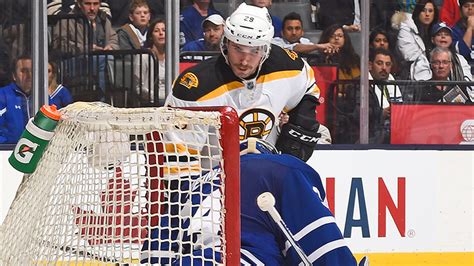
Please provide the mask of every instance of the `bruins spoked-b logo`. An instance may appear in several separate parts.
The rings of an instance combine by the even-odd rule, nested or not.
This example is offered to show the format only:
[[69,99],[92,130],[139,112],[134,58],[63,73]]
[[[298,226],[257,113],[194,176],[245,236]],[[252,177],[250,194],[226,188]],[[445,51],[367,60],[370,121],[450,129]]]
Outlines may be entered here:
[[254,137],[264,139],[268,136],[275,123],[275,118],[273,114],[269,111],[265,109],[250,109],[243,113],[240,117],[240,121],[239,136],[241,141],[250,137]]
[[190,89],[193,87],[197,88],[197,87],[199,83],[198,79],[194,73],[188,72],[182,76],[179,82],[179,84],[184,86],[189,89]]
[[296,60],[297,57],[298,59],[298,55],[297,53],[293,51],[288,49],[284,49],[284,50],[292,60]]

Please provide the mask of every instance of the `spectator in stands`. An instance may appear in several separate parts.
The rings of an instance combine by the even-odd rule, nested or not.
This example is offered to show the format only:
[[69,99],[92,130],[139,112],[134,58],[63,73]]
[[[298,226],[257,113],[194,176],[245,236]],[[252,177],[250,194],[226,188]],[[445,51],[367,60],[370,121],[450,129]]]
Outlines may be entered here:
[[384,30],[380,28],[377,28],[372,31],[371,32],[369,36],[369,46],[372,48],[382,48],[386,50],[391,50],[391,48],[388,35],[385,30]]
[[474,33],[473,35],[474,27],[474,0],[461,0],[459,1],[461,8],[461,18],[457,21],[456,25],[452,28],[453,32],[453,38],[454,44],[459,53],[464,56],[467,61],[472,65],[474,62]]
[[[450,85],[430,85],[428,86],[424,86],[415,90],[414,100],[422,102],[437,102],[460,103],[469,103],[471,102],[466,86]],[[452,70],[452,53],[448,48],[436,47],[430,52],[430,61],[432,72],[432,80],[437,81],[448,81]]]
[[328,43],[320,44],[315,44],[308,39],[303,37],[304,33],[302,21],[301,16],[295,12],[291,12],[284,17],[283,22],[283,28],[281,34],[282,37],[273,37],[272,43],[280,46],[287,49],[292,50],[299,53],[310,53],[314,51],[320,51],[327,54],[331,54],[337,52],[338,49],[332,44]]
[[311,0],[312,5],[320,5],[319,9],[318,16],[319,27],[324,30],[332,25],[337,24],[341,24],[345,31],[354,32],[360,31],[360,4],[359,0],[328,0],[324,1],[318,0]]
[[[354,80],[360,78],[360,57],[355,51],[348,33],[343,30],[342,25],[335,24],[330,26],[323,31],[320,38],[319,43],[330,43],[338,49],[338,53],[331,54],[321,53],[314,58],[308,59],[311,64],[323,63],[330,64],[338,64],[338,71],[337,75],[339,80]],[[337,85],[337,96],[336,103],[338,108],[344,112],[350,112],[353,103],[348,101],[348,96],[352,95],[355,89],[358,85],[360,81],[354,81],[354,83]],[[334,141],[333,143],[354,143],[356,139],[348,138],[348,132],[347,128],[350,127],[348,119],[345,119],[336,121],[337,125],[335,130],[332,133]]]
[[144,0],[133,0],[130,7],[129,12],[129,18],[131,22],[124,25],[119,29],[117,31],[119,41],[120,49],[128,50],[129,49],[138,49],[142,48],[147,36],[148,25],[150,21],[150,10],[146,1]]
[[440,21],[442,21],[446,23],[449,27],[453,27],[456,23],[461,17],[461,13],[460,11],[461,7],[459,3],[460,2],[465,2],[467,1],[451,0],[444,0],[442,6],[440,10]]
[[321,35],[319,42],[319,44],[329,43],[338,49],[337,52],[332,54],[328,53],[322,53],[315,59],[315,63],[321,63],[338,64],[339,68],[338,78],[342,80],[356,79],[360,77],[360,57],[355,51],[350,38],[348,34],[343,30],[342,25],[334,24],[324,30]]
[[[151,59],[148,55],[144,55],[135,58],[134,64],[142,67],[134,67],[134,77],[136,93],[139,95],[141,102],[147,103],[141,105],[146,105],[151,104],[156,106],[155,97],[155,91],[156,83],[158,86],[158,105],[163,105],[166,93],[165,86],[165,39],[166,35],[165,28],[165,21],[162,19],[155,19],[150,25],[149,33],[145,42],[145,48],[150,49],[155,58]],[[158,74],[156,77],[155,68],[155,59],[158,61]]]
[[282,25],[283,24],[281,18],[277,17],[278,16],[271,15],[271,10],[272,0],[252,0],[250,1],[252,5],[260,7],[265,7],[269,10],[272,21],[272,24],[274,28],[274,37],[281,37]]
[[13,82],[4,87],[0,88],[0,143],[16,143],[19,139],[28,121],[32,115],[32,106],[30,103],[30,97],[32,86],[32,61],[30,56],[19,56],[14,62],[12,66]]
[[65,52],[79,53],[87,51],[87,43],[92,42],[92,48],[94,51],[105,50],[112,50],[119,49],[117,34],[111,25],[110,21],[105,12],[101,11],[99,8],[101,0],[78,0],[70,14],[74,14],[85,15],[89,21],[93,31],[93,40],[88,40],[88,35],[84,36],[86,30],[84,29],[85,25],[83,25],[79,19],[76,23],[71,23],[67,21],[62,21],[60,27],[55,27],[53,42],[53,46],[60,49]]
[[[403,60],[408,61],[405,65],[409,65],[413,62],[417,60],[420,56],[425,55],[432,49],[433,45],[431,41],[431,30],[433,25],[438,22],[438,10],[436,6],[433,2],[433,0],[421,0],[416,6],[411,17],[407,16],[401,21],[399,26],[400,28],[398,35],[397,48],[400,52]],[[408,78],[408,74],[407,77],[402,78]]]
[[147,38],[145,42],[145,47],[151,50],[158,60],[163,62],[163,66],[164,65],[165,55],[165,39],[166,35],[165,28],[165,21],[162,19],[157,19],[152,22],[150,26],[151,32],[147,36]]
[[[132,2],[133,1],[127,0],[109,0],[110,9],[112,14],[111,22],[114,27],[119,27],[125,24],[130,22],[129,19],[129,12]],[[155,19],[159,17],[164,17],[165,13],[165,0],[146,0],[147,5],[150,11],[150,21]]]
[[369,47],[373,49],[378,48],[382,48],[391,52],[392,62],[391,73],[397,76],[400,74],[402,66],[399,63],[404,61],[400,58],[402,58],[400,54],[393,44],[396,43],[389,33],[382,28],[376,28],[371,31],[369,38]]
[[220,51],[220,44],[224,31],[225,20],[218,14],[213,14],[208,17],[204,20],[202,24],[203,34],[204,38],[190,42],[186,43],[181,50],[184,51]]
[[186,43],[203,38],[202,23],[205,18],[213,14],[220,14],[217,10],[213,8],[212,1],[210,0],[192,0],[193,4],[182,11],[180,17],[180,43],[182,47]]
[[[369,79],[376,81],[368,88],[369,114],[369,144],[390,144],[390,116],[391,102],[402,102],[402,95],[398,86],[390,85],[377,84],[377,81],[384,81],[395,80],[390,74],[392,63],[392,55],[389,51],[382,48],[370,49],[369,56]],[[360,96],[361,91],[359,86],[355,86],[354,89],[348,90],[345,98],[337,100],[344,100],[344,105],[337,103],[340,111],[337,116],[337,124],[336,131],[338,143],[359,143],[359,137],[360,105],[361,101]]]
[[[84,36],[88,31],[84,29],[89,25],[84,25],[81,20],[77,20],[75,24],[68,20],[64,20],[54,29],[53,46],[59,49],[65,53],[79,54],[88,52],[88,47],[92,47],[92,51],[102,51],[119,49],[117,34],[112,27],[110,20],[104,12],[98,9],[102,0],[78,0],[70,14],[85,15],[89,22],[92,30],[92,40],[88,39],[89,35]],[[102,92],[105,92],[106,84],[105,76],[107,61],[110,56],[100,55],[96,55],[93,59],[94,72],[98,73],[98,82]]]
[[[47,14],[49,15],[53,15],[66,14],[70,13],[75,6],[77,1],[75,0],[51,0],[53,1],[48,1],[47,8]],[[100,10],[106,14],[110,18],[112,15],[111,10],[108,3],[105,1],[101,1],[100,6]],[[117,0],[113,0],[113,2],[119,1]],[[131,0],[127,0],[125,1],[129,1]]]
[[[4,87],[0,88],[0,143],[16,143],[19,139],[28,121],[33,115],[32,105],[30,99],[32,87],[32,61],[30,56],[23,55],[14,60],[11,69],[13,70],[12,74],[13,82]],[[68,90],[61,85],[58,85],[56,79],[56,65],[50,61],[48,68],[48,76],[49,86],[48,90],[49,96],[49,104],[55,104],[59,109],[72,102],[72,98]]]
[[[414,11],[416,7],[416,5],[421,1],[419,0],[396,0],[398,6],[397,10],[410,16]],[[442,6],[443,0],[433,0],[433,4],[434,4],[438,7]]]
[[[401,92],[398,86],[394,85],[379,85],[377,84],[370,88],[369,97],[375,97],[375,100],[368,100],[372,103],[377,104],[375,109],[383,110],[382,114],[383,122],[383,128],[384,132],[383,137],[383,143],[390,144],[390,106],[392,102],[402,102],[403,100]],[[395,80],[391,74],[391,68],[393,65],[393,56],[389,50],[381,48],[370,49],[369,58],[369,79],[376,81],[391,81]],[[372,125],[370,118],[370,112],[377,110],[373,110],[369,112],[369,132],[371,131],[370,127],[376,128],[376,125]]]
[[59,109],[64,107],[69,104],[73,101],[72,97],[69,91],[66,87],[61,84],[58,84],[57,80],[57,76],[58,70],[56,63],[50,61],[48,64],[48,81],[49,87],[48,85],[49,103],[50,105],[54,104]]
[[[452,80],[462,81],[467,80],[472,80],[471,69],[470,65],[463,56],[457,53],[455,48],[453,44],[452,34],[452,30],[448,27],[446,23],[441,22],[434,25],[432,31],[432,41],[435,46],[450,49],[453,56],[451,64],[452,66],[452,70],[449,79]],[[431,79],[432,75],[431,68],[427,57],[423,56],[413,63],[411,70],[413,72],[411,76],[416,80],[427,80]]]

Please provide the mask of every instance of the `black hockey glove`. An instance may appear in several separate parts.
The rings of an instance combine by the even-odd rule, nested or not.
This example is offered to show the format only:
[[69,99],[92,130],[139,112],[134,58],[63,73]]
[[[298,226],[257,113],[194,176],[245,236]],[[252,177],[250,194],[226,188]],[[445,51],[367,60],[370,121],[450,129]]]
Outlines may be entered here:
[[276,148],[283,153],[290,154],[301,159],[301,160],[306,161],[310,158],[313,152],[318,139],[321,137],[321,134],[317,133],[319,127],[318,123],[310,129],[305,129],[302,127],[289,122],[283,125],[280,135],[276,143]]
[[284,124],[282,128],[276,144],[276,148],[283,153],[290,154],[301,159],[301,160],[306,161],[310,158],[314,150],[314,148],[318,140],[321,136],[321,134],[317,133],[319,128],[319,124],[316,119],[315,115],[315,111],[317,103],[317,98],[310,96],[305,96],[298,106],[289,113],[289,119],[288,123]]

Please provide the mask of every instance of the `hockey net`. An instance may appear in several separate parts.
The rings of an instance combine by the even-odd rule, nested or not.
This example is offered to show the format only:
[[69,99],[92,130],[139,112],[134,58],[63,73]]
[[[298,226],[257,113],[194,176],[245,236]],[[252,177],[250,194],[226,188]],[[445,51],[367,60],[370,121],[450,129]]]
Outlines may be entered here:
[[0,265],[53,264],[101,264],[176,263],[201,265],[205,263],[239,265],[239,250],[240,246],[238,120],[235,111],[227,107],[202,110],[186,110],[163,108],[120,109],[97,103],[75,103],[61,110],[62,117],[55,134],[33,174],[25,178],[0,229]]

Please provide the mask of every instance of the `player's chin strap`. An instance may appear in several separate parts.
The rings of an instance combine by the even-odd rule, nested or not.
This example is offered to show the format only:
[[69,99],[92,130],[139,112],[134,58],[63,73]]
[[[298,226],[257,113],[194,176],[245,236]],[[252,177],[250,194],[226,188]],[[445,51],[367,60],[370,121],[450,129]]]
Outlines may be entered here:
[[266,141],[261,139],[253,138],[255,137],[251,137],[241,142],[240,147],[240,155],[251,154],[279,154],[279,152],[273,145]]
[[240,155],[244,155],[250,153],[258,154],[262,153],[257,149],[257,139],[255,138],[248,138],[247,141],[247,147],[244,149],[240,151]]

